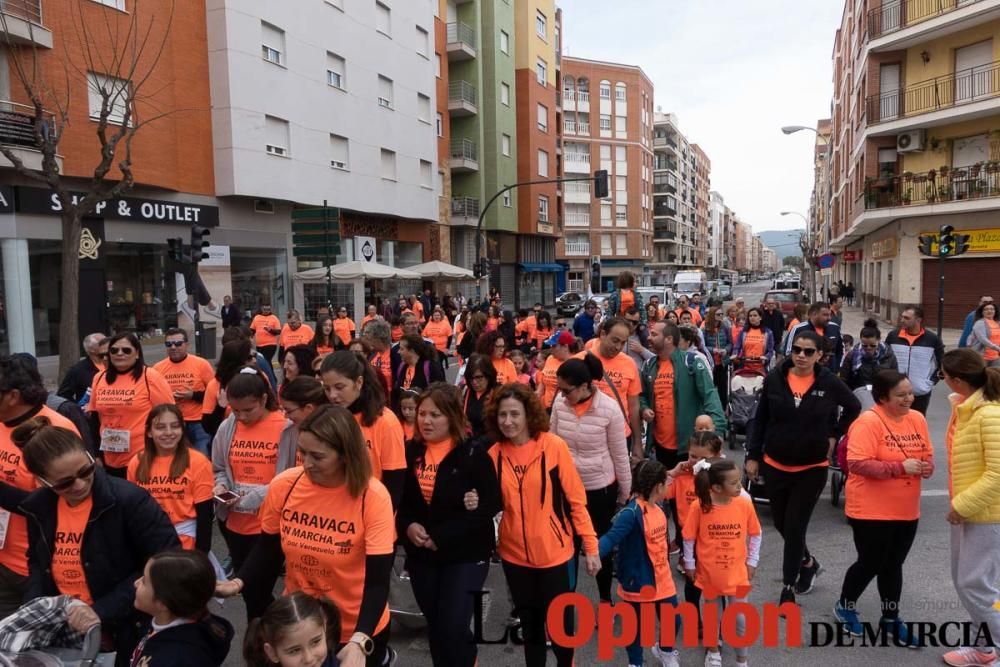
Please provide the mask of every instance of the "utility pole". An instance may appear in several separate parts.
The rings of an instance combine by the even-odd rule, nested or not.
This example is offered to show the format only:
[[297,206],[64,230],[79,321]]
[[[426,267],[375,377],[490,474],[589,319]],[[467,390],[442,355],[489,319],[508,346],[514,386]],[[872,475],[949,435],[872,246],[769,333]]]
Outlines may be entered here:
[[942,335],[945,297],[945,260],[965,253],[969,250],[969,234],[954,234],[954,227],[950,225],[942,225],[939,230],[939,235],[923,235],[918,238],[920,254],[931,257],[937,257],[939,274],[937,322],[937,334],[940,339]]

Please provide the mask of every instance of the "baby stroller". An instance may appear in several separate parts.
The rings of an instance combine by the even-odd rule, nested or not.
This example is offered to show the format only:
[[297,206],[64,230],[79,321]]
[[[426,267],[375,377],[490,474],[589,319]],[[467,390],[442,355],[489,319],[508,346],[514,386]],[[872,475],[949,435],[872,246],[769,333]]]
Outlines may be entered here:
[[729,422],[729,428],[728,437],[730,450],[736,450],[740,442],[745,441],[747,433],[747,426],[755,415],[766,375],[762,368],[749,368],[743,367],[732,371],[729,380],[729,398],[727,408],[727,415]]
[[[831,503],[836,507],[840,507],[840,501],[848,474],[847,463],[847,455],[848,439],[845,434],[838,442],[831,457],[830,466]],[[871,408],[876,404],[871,394],[871,385],[865,385],[857,388],[853,392],[861,404],[862,412]]]
[[95,626],[85,635],[82,647],[77,649],[69,648],[56,648],[36,649],[15,653],[0,651],[0,667],[112,667],[115,663],[115,653],[101,653],[101,626]]

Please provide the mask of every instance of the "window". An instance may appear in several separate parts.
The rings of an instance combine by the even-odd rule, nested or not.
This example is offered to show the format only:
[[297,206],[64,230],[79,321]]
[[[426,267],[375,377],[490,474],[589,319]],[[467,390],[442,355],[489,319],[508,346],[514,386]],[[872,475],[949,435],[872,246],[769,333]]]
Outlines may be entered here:
[[391,11],[389,7],[380,2],[376,2],[376,30],[387,36],[391,36]]
[[610,115],[601,114],[599,120],[599,124],[600,130],[605,131],[611,131],[612,127],[612,121]]
[[536,63],[536,78],[538,83],[544,87],[547,83],[547,63],[543,59],[539,58]]
[[392,80],[379,74],[378,79],[378,102],[379,106],[390,109],[393,109],[393,84]]
[[616,235],[616,254],[620,256],[628,254],[627,237],[626,235]]
[[433,169],[431,161],[421,160],[419,161],[420,169],[420,178],[421,186],[427,188],[433,188]]
[[501,52],[505,54],[505,55],[509,55],[510,41],[510,37],[508,33],[502,30],[501,29],[499,43]]
[[286,120],[271,116],[265,116],[265,147],[268,154],[285,157],[288,157],[290,151],[289,124]]
[[610,234],[601,234],[601,255],[612,255],[612,243]]
[[538,152],[538,172],[539,176],[544,177],[548,177],[548,154],[546,151],[539,149]]
[[538,206],[539,222],[548,222],[548,215],[549,201],[548,197],[544,196],[539,196],[538,202]]
[[624,83],[616,83],[615,92],[615,99],[622,102],[626,101],[626,87]]
[[881,148],[878,150],[879,178],[891,178],[896,176],[897,164],[897,152],[895,148]]
[[512,139],[510,135],[502,134],[501,141],[501,149],[504,156],[510,157],[511,153],[511,143]]
[[430,51],[430,43],[428,31],[419,26],[416,26],[416,49],[418,53],[424,57],[429,59]]
[[625,162],[626,160],[627,150],[625,146],[616,146],[615,154],[617,162]]
[[616,133],[626,133],[627,124],[627,120],[626,116],[615,116],[615,127]]
[[611,88],[610,83],[606,81],[601,81],[599,89],[599,94],[601,99],[611,99]]
[[623,222],[627,221],[627,206],[622,204],[617,204],[615,208],[615,217],[616,221]]
[[543,39],[547,39],[547,19],[544,13],[537,11],[536,16],[536,34]]
[[439,138],[444,136],[444,130],[443,115],[439,111],[436,115],[436,125],[437,135]]
[[430,123],[431,115],[431,101],[429,97],[418,92],[417,97],[417,103],[418,119],[423,122]]
[[386,149],[381,149],[381,155],[380,172],[381,178],[388,180],[396,180],[396,152]]
[[612,222],[612,207],[611,203],[606,201],[601,201],[601,226],[610,227]]
[[435,53],[435,76],[440,79],[442,75],[442,65],[441,67],[442,59],[440,53]]
[[349,140],[345,137],[333,134],[330,134],[331,164],[331,168],[342,170],[349,170]]
[[90,114],[91,119],[100,120],[105,100],[107,100],[106,118],[109,123],[115,123],[119,125],[123,122],[130,96],[130,85],[128,81],[92,72],[88,72],[88,95]]
[[538,103],[537,108],[537,125],[539,130],[543,132],[547,132],[547,122],[548,118],[547,113],[548,111],[546,106]]
[[500,87],[500,102],[506,106],[510,106],[510,87],[508,84],[501,82]]
[[279,65],[284,65],[285,35],[284,31],[272,25],[262,21],[261,23],[262,37],[262,57],[267,61]]
[[93,0],[100,4],[117,9],[121,11],[125,11],[125,0]]
[[615,181],[615,189],[617,193],[618,198],[623,198],[627,196],[626,192],[627,190],[627,176],[616,176]]
[[331,52],[327,52],[327,81],[328,85],[341,89],[345,89],[345,85],[344,81],[346,65],[343,58]]
[[503,206],[507,208],[512,208],[512,200],[510,191],[505,191],[502,197]]

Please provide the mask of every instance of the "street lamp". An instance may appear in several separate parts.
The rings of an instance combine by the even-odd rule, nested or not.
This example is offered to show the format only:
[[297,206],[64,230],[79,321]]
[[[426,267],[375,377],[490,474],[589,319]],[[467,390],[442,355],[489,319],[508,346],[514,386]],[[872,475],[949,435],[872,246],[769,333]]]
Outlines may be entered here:
[[808,126],[794,125],[789,126],[784,126],[780,129],[784,134],[789,135],[803,130],[807,130],[815,132],[818,136],[818,131],[814,128]]

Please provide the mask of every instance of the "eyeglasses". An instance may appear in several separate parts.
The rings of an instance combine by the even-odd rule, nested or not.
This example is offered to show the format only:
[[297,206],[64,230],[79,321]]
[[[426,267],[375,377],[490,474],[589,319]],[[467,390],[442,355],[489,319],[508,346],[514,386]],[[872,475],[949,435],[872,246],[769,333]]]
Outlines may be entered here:
[[132,354],[135,350],[130,347],[110,347],[109,350],[110,354],[115,355],[127,355]]
[[165,341],[164,346],[169,349],[170,347],[179,348],[183,346],[187,342],[182,340],[180,341]]
[[807,357],[811,357],[818,351],[817,348],[804,348],[797,346],[792,345],[792,351],[793,355],[802,355]]
[[293,408],[289,408],[285,406],[281,406],[281,410],[284,414],[289,415],[293,414],[298,411],[302,409],[302,406],[297,407]]
[[69,489],[75,484],[77,480],[81,480],[86,479],[94,475],[96,468],[96,463],[91,455],[87,453],[90,463],[81,469],[75,474],[70,477],[55,483],[51,483],[41,477],[38,477],[46,486],[56,492],[65,491]]

